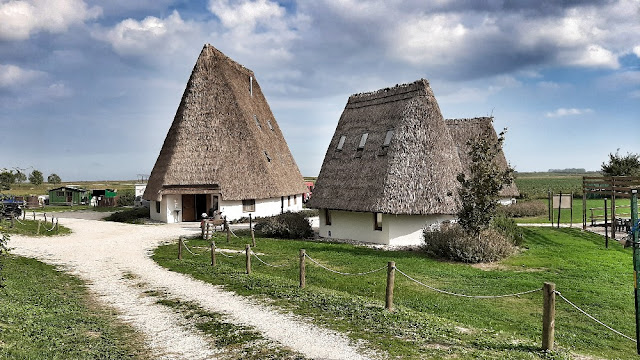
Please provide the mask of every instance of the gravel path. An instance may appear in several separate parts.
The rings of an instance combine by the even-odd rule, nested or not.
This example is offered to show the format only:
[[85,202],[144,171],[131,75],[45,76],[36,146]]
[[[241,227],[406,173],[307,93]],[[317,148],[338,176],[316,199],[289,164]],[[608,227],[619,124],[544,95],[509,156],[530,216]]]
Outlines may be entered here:
[[98,295],[98,299],[117,310],[122,318],[144,334],[155,358],[164,359],[216,359],[216,350],[208,339],[186,325],[183,317],[165,306],[156,304],[156,299],[144,295],[145,290],[154,289],[163,290],[169,297],[187,301],[193,301],[206,310],[226,314],[228,322],[249,326],[262,333],[264,337],[311,358],[318,359],[368,359],[361,347],[355,346],[342,334],[315,326],[294,315],[285,314],[251,299],[242,297],[184,275],[166,270],[149,258],[151,251],[161,243],[174,240],[181,235],[192,235],[200,231],[196,224],[132,225],[80,219],[61,219],[60,223],[72,229],[72,235],[49,238],[12,237],[10,245],[14,254],[36,258],[48,263],[57,265],[88,281],[90,289]]

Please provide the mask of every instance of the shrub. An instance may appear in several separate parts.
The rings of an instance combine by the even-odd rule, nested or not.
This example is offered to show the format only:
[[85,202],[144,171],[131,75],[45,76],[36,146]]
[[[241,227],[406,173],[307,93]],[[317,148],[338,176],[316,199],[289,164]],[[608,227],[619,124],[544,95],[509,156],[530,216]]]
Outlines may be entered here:
[[423,248],[426,253],[434,257],[468,263],[490,262],[498,260],[511,254],[515,251],[515,247],[512,242],[495,229],[489,228],[480,231],[479,235],[474,235],[466,231],[458,224],[442,224],[438,230],[425,229],[424,234],[424,243]]
[[135,195],[135,191],[131,189],[127,190],[125,190],[121,192],[118,196],[117,203],[117,205],[122,207],[125,206],[132,206],[134,205]]
[[499,232],[510,241],[514,245],[518,246],[522,244],[523,238],[523,231],[512,218],[510,218],[503,216],[496,216],[491,223],[491,227]]
[[309,222],[302,213],[287,212],[275,216],[262,218],[258,220],[254,228],[257,231],[261,232],[264,236],[280,238],[286,238],[290,239],[295,238],[307,238],[314,235]]
[[505,217],[515,218],[524,217],[528,217],[546,215],[548,211],[547,205],[542,201],[532,200],[534,201],[525,201],[505,206],[500,206],[498,209],[498,214]]
[[127,210],[118,211],[106,217],[105,220],[109,221],[129,223],[143,223],[145,218],[149,218],[149,209],[145,207],[140,208],[126,209]]

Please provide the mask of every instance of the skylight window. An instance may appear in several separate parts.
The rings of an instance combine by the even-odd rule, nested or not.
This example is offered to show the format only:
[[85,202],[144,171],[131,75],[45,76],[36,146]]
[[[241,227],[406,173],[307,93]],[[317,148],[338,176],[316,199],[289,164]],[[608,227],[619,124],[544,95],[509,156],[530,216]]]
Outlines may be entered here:
[[254,114],[253,116],[257,126],[261,129],[261,126],[257,117],[258,116]]
[[338,144],[336,150],[342,150],[343,147],[346,139],[346,136],[342,135],[340,139]]
[[270,129],[270,130],[274,131],[273,125],[272,124],[270,120],[268,118],[267,123],[267,124]]
[[268,162],[271,162],[271,158],[265,150],[264,153],[266,157]]
[[365,146],[368,137],[368,133],[364,133],[361,137],[360,142],[358,148],[358,150],[363,150]]
[[392,129],[387,131],[384,141],[382,146],[385,147],[389,146],[389,145],[394,133],[394,130]]

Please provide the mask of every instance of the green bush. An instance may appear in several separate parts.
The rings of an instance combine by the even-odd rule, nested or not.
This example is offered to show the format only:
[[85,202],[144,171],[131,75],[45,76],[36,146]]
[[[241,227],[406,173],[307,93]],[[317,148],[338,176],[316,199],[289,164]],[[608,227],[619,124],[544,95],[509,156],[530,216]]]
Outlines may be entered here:
[[145,207],[140,208],[126,209],[127,210],[118,211],[112,214],[105,218],[105,220],[110,221],[128,223],[143,223],[145,219],[150,217],[149,209]]
[[548,209],[544,201],[538,200],[533,200],[531,201],[527,201],[517,202],[516,204],[506,205],[499,206],[497,213],[502,216],[507,217],[514,218],[527,217],[531,217],[544,215],[548,213]]
[[523,240],[523,231],[512,218],[510,218],[503,216],[498,216],[493,219],[492,218],[491,227],[499,232],[510,241],[514,245],[518,246],[522,244]]
[[428,254],[434,257],[444,259],[468,263],[475,263],[496,261],[509,255],[515,251],[515,247],[512,242],[495,229],[489,228],[481,231],[479,235],[474,235],[467,232],[458,224],[445,223],[440,226],[440,229],[436,230],[425,229],[423,250]]
[[125,190],[118,194],[117,205],[122,207],[125,206],[132,206],[134,205],[135,195],[135,191],[131,189],[127,190]]
[[275,216],[258,219],[254,229],[259,232],[264,236],[269,237],[295,239],[312,237],[313,233],[311,225],[303,213],[286,212]]

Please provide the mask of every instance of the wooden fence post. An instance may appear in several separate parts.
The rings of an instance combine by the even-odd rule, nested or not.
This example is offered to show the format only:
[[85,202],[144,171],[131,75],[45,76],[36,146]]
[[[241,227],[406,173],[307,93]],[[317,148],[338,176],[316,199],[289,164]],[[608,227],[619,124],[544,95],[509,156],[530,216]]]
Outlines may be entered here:
[[36,223],[38,224],[37,231],[37,235],[41,234],[40,233],[41,222],[39,221]]
[[56,230],[56,234],[59,234],[59,219],[56,219],[56,226],[55,224]]
[[35,222],[36,218],[36,214],[34,210],[33,212],[33,219]]
[[246,244],[245,248],[246,258],[246,273],[249,274],[251,273],[251,260],[250,255],[251,249],[250,244]]
[[182,249],[183,237],[181,236],[179,237],[178,248],[178,259],[181,260],[182,260]]
[[215,243],[213,240],[211,243],[211,266],[215,267],[216,265],[216,257],[215,252],[216,248]]
[[252,241],[252,247],[254,247],[256,246],[254,230],[253,231],[252,219],[252,215],[250,212],[249,216],[250,224],[250,230]]
[[393,293],[394,289],[395,271],[395,262],[391,261],[388,263],[387,278],[386,295],[385,308],[392,313],[393,309]]
[[543,286],[543,324],[542,345],[542,349],[552,351],[554,347],[555,314],[555,284],[551,283],[545,282]]
[[229,224],[226,219],[226,217],[225,216],[224,225],[226,229],[226,233],[227,243],[230,243],[230,228]]
[[604,201],[604,213],[605,221],[604,225],[605,229],[605,247],[608,248],[609,233],[608,232],[608,211],[607,198],[605,198]]
[[45,224],[47,221],[47,217],[46,213],[47,212],[43,213],[44,219]]
[[300,249],[300,257],[299,262],[300,266],[299,267],[300,271],[299,276],[299,287],[301,288],[305,288],[306,286],[306,265],[305,258],[306,254],[305,249]]

